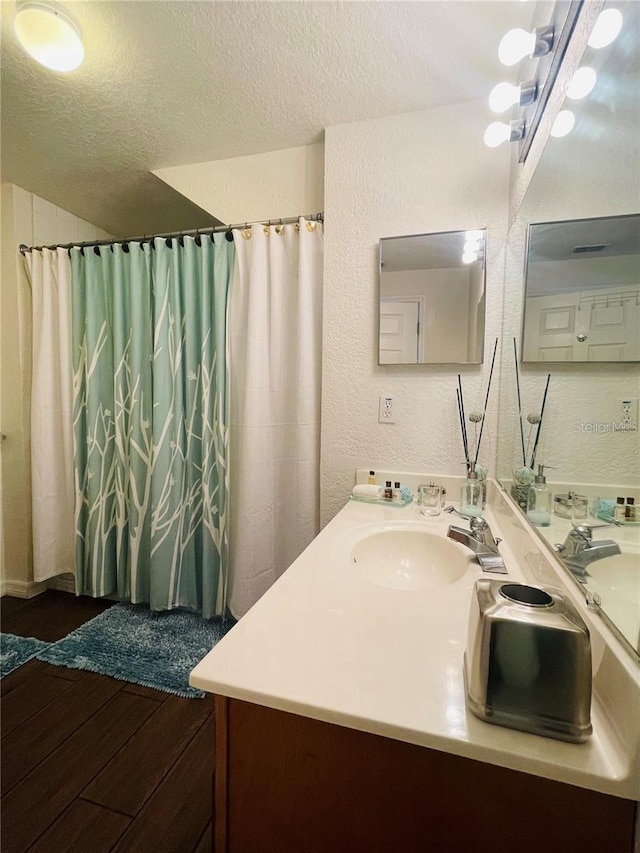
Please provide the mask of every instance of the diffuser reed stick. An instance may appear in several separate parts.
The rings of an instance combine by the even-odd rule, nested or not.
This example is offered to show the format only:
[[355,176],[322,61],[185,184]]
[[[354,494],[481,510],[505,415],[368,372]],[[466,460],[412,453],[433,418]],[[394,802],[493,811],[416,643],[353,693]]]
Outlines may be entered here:
[[519,420],[521,443],[523,462],[523,467],[526,467],[526,456],[522,418],[521,396],[520,387],[519,373],[516,338],[514,336],[513,341],[514,353],[517,396]]
[[486,414],[494,367],[498,343],[498,338],[496,338],[493,353],[489,377],[482,415],[482,421],[479,436],[477,441],[476,452],[474,462],[474,469],[477,464],[479,453],[480,445],[483,433],[484,425],[486,418]]
[[465,461],[468,471],[469,465],[469,459],[468,444],[465,421],[464,418],[464,409],[462,397],[462,391],[460,381],[460,375],[459,378],[459,387],[456,391],[460,424],[461,428],[461,433],[465,457]]
[[549,386],[551,374],[548,374],[544,393],[542,403],[539,422],[538,422],[536,435],[532,452],[531,461],[529,467],[534,470],[535,461],[540,433],[546,402],[547,394]]

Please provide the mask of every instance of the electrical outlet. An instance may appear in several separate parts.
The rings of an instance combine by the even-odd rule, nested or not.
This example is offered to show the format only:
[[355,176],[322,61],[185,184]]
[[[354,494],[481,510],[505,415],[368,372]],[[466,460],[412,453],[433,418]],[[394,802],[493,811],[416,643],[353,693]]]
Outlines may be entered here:
[[638,398],[623,398],[620,402],[619,416],[621,420],[623,430],[634,431],[638,428]]
[[387,396],[380,396],[379,401],[379,423],[391,424],[395,424],[394,405],[394,398]]

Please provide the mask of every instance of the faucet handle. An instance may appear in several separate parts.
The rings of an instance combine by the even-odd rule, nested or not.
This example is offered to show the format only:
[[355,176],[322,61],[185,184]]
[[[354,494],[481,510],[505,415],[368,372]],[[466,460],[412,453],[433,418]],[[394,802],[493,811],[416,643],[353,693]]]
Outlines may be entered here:
[[591,542],[592,540],[592,531],[597,529],[610,527],[613,526],[620,526],[620,522],[613,520],[610,522],[606,522],[598,524],[579,524],[572,529],[571,534],[576,534]]
[[468,514],[455,509],[452,504],[444,509],[444,512],[454,514],[469,521],[472,524],[474,520],[479,518],[486,524],[481,516],[477,516]]
[[[592,542],[592,526],[585,524],[581,524],[573,527],[569,535],[574,538],[579,537],[583,539],[587,542]],[[596,528],[601,525],[595,525]]]

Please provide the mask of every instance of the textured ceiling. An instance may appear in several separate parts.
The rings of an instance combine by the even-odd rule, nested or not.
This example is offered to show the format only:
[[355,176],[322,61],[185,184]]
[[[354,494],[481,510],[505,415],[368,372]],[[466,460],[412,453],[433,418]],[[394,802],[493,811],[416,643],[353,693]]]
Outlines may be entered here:
[[65,75],[49,72],[24,55],[16,43],[11,25],[16,3],[2,0],[2,176],[118,235],[203,225],[212,218],[174,192],[150,181],[149,170],[269,151],[320,141],[325,126],[441,106],[485,97],[493,84],[504,76],[496,59],[497,43],[511,26],[528,26],[532,5],[511,0],[478,2],[446,0],[426,2],[310,2],[252,2],[127,0],[67,0],[66,5],[82,26],[86,59],[80,69]]

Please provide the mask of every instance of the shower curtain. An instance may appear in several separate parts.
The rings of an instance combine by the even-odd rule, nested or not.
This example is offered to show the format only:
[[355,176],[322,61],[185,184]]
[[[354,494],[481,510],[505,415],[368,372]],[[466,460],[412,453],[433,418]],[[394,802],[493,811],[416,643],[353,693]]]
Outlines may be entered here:
[[297,224],[234,230],[232,244],[222,234],[206,237],[124,244],[72,250],[34,251],[27,256],[34,296],[33,413],[34,552],[40,580],[75,568],[77,592],[95,596],[112,595],[159,610],[185,606],[209,617],[229,609],[238,619],[299,555],[319,530],[319,480],[322,254],[322,224],[300,220]]
[[231,287],[229,325],[230,361],[232,373],[230,437],[231,473],[230,496],[230,576],[229,609],[239,619],[299,555],[319,531],[319,485],[323,236],[321,224],[300,219],[297,224],[266,227],[259,225],[234,231],[236,262]]
[[71,270],[67,251],[59,248],[55,250],[46,249],[29,253],[25,260],[31,291],[32,319],[31,341],[32,353],[31,406],[31,454],[33,561],[34,581],[44,581],[57,575],[74,571],[74,507],[71,354]]
[[[66,375],[72,389],[72,408],[56,423],[44,417],[40,432],[55,435],[65,446],[73,440],[73,502],[75,509],[75,554],[63,569],[69,571],[75,565],[77,592],[95,596],[114,595],[122,600],[149,604],[154,611],[182,607],[199,611],[206,618],[225,612],[228,561],[227,500],[228,390],[226,352],[227,293],[235,247],[218,234],[214,238],[155,239],[154,245],[135,243],[71,250],[71,288],[60,294],[59,315],[72,319],[72,330],[60,324],[55,334],[66,339],[71,356],[48,365],[41,359],[43,385]],[[32,252],[31,272],[37,273],[39,252]],[[54,508],[50,525],[65,522]],[[65,266],[63,250],[57,250],[61,266]],[[53,289],[43,286],[55,300]],[[50,480],[55,494],[58,482]]]

